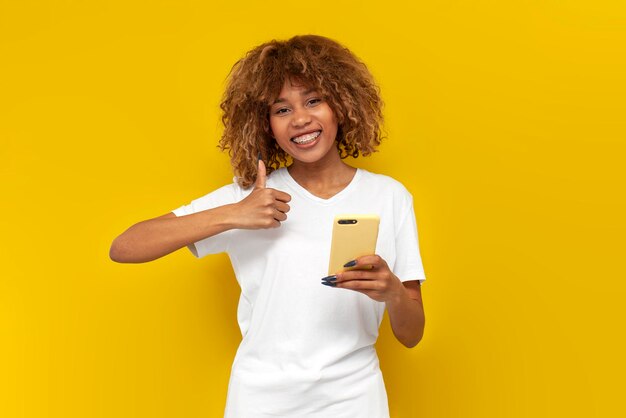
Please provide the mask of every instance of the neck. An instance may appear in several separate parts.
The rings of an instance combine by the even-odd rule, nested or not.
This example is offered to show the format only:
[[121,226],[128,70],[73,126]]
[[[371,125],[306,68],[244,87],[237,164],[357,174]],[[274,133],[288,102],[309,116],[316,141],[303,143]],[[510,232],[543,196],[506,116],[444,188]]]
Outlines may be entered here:
[[343,162],[337,154],[337,158],[329,161],[322,160],[312,163],[304,163],[299,161],[295,161],[288,168],[290,174],[295,181],[310,192],[321,197],[328,197],[333,195],[350,183],[356,171],[356,169]]

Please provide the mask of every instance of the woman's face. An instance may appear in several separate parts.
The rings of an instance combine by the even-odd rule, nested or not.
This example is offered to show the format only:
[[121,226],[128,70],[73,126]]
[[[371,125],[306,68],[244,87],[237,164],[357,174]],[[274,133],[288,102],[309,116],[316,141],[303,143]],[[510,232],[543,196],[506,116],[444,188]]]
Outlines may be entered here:
[[276,101],[271,105],[269,114],[271,133],[281,148],[294,159],[294,163],[298,162],[305,163],[315,163],[324,160],[340,160],[335,144],[338,127],[337,121],[331,108],[319,93],[302,85],[296,84],[288,80],[284,85]]

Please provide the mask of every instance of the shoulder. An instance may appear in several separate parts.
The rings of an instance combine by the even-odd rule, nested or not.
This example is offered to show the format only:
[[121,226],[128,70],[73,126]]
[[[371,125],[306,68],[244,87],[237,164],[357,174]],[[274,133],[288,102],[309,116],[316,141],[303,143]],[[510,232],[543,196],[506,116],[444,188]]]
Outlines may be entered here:
[[192,201],[193,204],[211,207],[236,202],[244,198],[252,189],[243,189],[237,182],[234,177],[233,182],[222,186]]
[[390,194],[395,198],[402,200],[412,200],[412,195],[402,183],[392,177],[382,174],[374,173],[360,168],[362,178],[360,179],[363,186],[374,192],[386,195]]
[[250,190],[242,188],[237,182],[237,178],[233,178],[233,182],[225,185],[219,188],[212,192],[212,194],[227,196],[231,196],[235,197],[245,193]]

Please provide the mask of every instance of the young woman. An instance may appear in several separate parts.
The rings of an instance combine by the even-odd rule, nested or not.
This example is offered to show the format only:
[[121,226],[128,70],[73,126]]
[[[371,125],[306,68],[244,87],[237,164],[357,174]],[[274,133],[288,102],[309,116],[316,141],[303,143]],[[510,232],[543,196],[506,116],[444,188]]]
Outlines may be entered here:
[[[232,366],[225,416],[229,418],[284,417],[321,417],[389,418],[387,397],[375,347],[380,323],[386,308],[395,337],[408,348],[416,345],[423,335],[424,317],[420,286],[425,277],[420,256],[412,197],[400,183],[389,177],[349,166],[343,160],[348,156],[369,155],[380,144],[382,115],[378,88],[365,65],[346,48],[327,38],[309,35],[265,43],[251,50],[233,67],[221,105],[225,129],[219,145],[230,152],[235,181],[162,216],[135,224],[114,240],[109,256],[116,262],[148,262],[187,246],[196,257],[227,251],[242,291],[237,314],[243,338]],[[375,254],[345,261],[356,269],[327,276],[333,220],[335,215],[347,213],[378,214],[381,220]]]

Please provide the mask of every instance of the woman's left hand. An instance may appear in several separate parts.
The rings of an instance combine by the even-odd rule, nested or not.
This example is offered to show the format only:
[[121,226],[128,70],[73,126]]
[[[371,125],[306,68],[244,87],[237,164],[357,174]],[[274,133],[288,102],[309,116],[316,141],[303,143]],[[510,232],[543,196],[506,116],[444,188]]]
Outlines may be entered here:
[[326,282],[330,286],[353,290],[362,293],[379,302],[388,302],[396,298],[401,297],[404,291],[404,287],[401,281],[393,273],[389,268],[385,260],[377,255],[368,255],[356,259],[346,263],[345,267],[356,267],[356,269],[345,271],[323,279],[323,284]]

